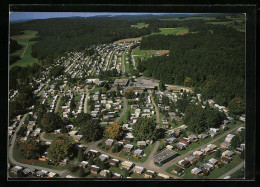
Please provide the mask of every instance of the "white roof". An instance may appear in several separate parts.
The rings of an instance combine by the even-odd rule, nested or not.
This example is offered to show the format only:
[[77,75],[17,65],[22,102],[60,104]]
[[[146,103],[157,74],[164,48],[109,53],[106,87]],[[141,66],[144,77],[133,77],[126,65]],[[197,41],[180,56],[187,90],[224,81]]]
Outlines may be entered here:
[[56,174],[57,173],[51,172],[47,175],[50,177],[54,177]]
[[122,161],[122,165],[128,166],[132,166],[133,164],[133,163],[128,161],[124,161],[123,163]]

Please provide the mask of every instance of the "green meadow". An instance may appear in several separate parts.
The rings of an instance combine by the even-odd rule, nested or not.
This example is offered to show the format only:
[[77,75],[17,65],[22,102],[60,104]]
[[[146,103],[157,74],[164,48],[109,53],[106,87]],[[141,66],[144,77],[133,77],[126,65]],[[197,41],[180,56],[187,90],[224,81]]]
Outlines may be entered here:
[[17,41],[18,43],[19,44],[23,46],[21,50],[19,50],[9,55],[12,55],[10,56],[18,55],[21,59],[16,62],[8,67],[11,69],[14,66],[16,65],[25,67],[23,66],[31,65],[38,62],[38,59],[32,57],[31,55],[32,49],[32,45],[38,41],[30,41],[31,39],[36,38],[37,31],[35,31],[25,30],[23,35],[16,36],[10,37],[13,39]]

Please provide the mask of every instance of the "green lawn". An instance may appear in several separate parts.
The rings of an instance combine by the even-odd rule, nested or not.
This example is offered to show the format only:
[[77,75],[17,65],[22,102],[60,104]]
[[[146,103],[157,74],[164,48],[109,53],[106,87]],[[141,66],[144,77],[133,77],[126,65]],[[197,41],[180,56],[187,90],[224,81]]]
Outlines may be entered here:
[[[19,44],[23,46],[23,48],[22,49],[17,51],[14,53],[10,54],[11,56],[16,55],[17,55],[21,58],[22,58],[15,63],[9,66],[10,69],[14,66],[16,65],[25,67],[23,66],[31,65],[38,62],[38,59],[32,57],[31,55],[32,49],[32,45],[38,41],[28,41],[32,39],[32,38],[36,38],[37,31],[35,31],[25,30],[24,32],[25,34],[17,36],[12,37],[12,39],[16,40]],[[24,52],[24,56],[23,54]]]

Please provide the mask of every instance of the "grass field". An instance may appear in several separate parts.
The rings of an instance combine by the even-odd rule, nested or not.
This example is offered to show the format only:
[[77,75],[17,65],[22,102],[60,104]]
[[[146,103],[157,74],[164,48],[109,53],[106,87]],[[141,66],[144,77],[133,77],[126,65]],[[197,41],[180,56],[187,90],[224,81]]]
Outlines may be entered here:
[[139,28],[147,27],[150,25],[148,24],[142,23],[138,23],[135,25],[131,25],[131,27],[137,28],[141,29]]
[[19,60],[15,63],[9,66],[9,68],[11,68],[16,65],[25,67],[23,66],[31,65],[38,62],[38,59],[32,57],[31,55],[32,49],[32,45],[38,41],[30,41],[31,39],[36,38],[37,31],[33,31],[28,30],[24,31],[25,34],[17,36],[14,36],[10,38],[16,40],[19,44],[23,46],[23,48],[22,49],[17,51],[14,53],[10,54],[11,56],[16,55],[18,55],[21,59]]
[[[148,35],[145,36],[147,36],[160,34],[167,35],[171,34],[174,35],[183,35],[188,33],[189,31],[187,27],[178,27],[176,28],[159,28],[160,32],[156,33],[158,32],[154,32]],[[143,37],[145,37],[144,35]]]

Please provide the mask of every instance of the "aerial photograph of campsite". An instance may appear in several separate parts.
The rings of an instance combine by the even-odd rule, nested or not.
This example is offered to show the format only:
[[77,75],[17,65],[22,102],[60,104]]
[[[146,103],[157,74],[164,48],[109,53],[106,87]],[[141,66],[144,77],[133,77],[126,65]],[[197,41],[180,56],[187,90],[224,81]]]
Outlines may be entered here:
[[246,130],[245,101],[245,52],[246,14],[236,13],[159,13],[81,12],[15,12],[10,12],[9,31],[9,95],[7,176],[9,180],[21,179],[36,180],[51,180],[79,178],[86,180],[170,180],[245,179],[245,134]]

